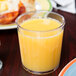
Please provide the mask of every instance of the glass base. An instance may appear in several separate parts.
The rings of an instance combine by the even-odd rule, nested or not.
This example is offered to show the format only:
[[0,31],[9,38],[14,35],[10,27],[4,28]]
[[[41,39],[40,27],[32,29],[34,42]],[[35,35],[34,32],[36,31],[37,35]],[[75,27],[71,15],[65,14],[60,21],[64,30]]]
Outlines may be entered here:
[[23,68],[30,73],[34,74],[41,75],[49,74],[55,71],[59,66],[59,64],[57,67],[49,71],[42,72],[38,72],[27,69],[24,65]]

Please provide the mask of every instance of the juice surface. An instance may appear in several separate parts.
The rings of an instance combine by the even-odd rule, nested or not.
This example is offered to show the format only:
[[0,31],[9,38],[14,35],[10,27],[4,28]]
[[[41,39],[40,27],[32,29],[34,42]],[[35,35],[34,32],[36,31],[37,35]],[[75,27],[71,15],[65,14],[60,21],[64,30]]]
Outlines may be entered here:
[[22,23],[21,27],[22,27],[29,30],[36,31],[46,31],[54,29],[60,26],[61,24],[61,23],[54,19],[48,18],[49,19],[46,18],[44,19],[31,19],[26,21]]
[[52,19],[32,19],[25,21],[21,24],[21,28],[22,27],[29,30],[37,31],[48,31],[47,33],[45,32],[46,33],[42,32],[32,32],[30,31],[30,33],[25,31],[28,31],[26,30],[19,29],[18,33],[19,37],[20,49],[21,54],[22,62],[23,65],[30,70],[34,71],[41,72],[49,71],[58,67],[60,59],[61,50],[62,40],[63,34],[63,30],[51,31],[53,32],[51,32],[47,30],[52,30],[60,26],[62,24],[56,20]]

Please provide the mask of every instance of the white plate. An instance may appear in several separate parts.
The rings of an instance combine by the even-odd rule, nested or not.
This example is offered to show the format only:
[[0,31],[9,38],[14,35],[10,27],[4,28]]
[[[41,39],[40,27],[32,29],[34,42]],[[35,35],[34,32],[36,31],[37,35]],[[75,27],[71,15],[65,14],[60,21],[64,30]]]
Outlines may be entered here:
[[0,30],[2,30],[13,29],[17,28],[17,25],[15,24],[9,24],[5,25],[0,25]]

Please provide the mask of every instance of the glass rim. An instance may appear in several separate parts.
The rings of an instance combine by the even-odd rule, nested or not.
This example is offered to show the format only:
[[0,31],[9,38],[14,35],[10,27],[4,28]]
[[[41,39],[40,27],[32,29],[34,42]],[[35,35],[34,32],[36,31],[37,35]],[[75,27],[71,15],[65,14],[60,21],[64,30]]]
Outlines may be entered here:
[[[41,11],[33,11],[27,12],[19,16],[15,21],[16,25],[17,23],[17,29],[18,27],[25,31],[32,32],[51,32],[59,29],[63,27],[64,27],[65,23],[65,20],[63,16],[55,12],[48,11],[44,11],[40,10]],[[34,13],[32,12],[48,12],[48,14],[51,13],[55,14],[61,17],[62,19],[61,25],[58,27],[57,28],[45,31],[37,31],[26,29],[20,26],[20,24],[18,24],[18,21],[21,17],[30,13]],[[30,20],[29,18],[28,20]]]

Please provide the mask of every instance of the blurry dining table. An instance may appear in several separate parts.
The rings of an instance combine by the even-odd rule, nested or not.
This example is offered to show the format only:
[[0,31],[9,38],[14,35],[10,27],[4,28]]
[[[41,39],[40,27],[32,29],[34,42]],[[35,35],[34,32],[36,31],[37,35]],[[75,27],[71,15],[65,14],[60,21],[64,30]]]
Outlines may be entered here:
[[[38,75],[34,75],[29,73],[23,69],[21,62],[20,52],[18,38],[17,29],[11,29],[9,30],[0,30],[0,59],[3,63],[3,66],[1,70],[0,71],[0,76],[36,76]],[[58,76],[58,75],[64,66],[70,61],[75,58],[76,58],[76,14],[73,14],[65,12],[59,10],[55,10],[55,8],[53,11],[58,13],[64,16],[66,22],[65,27],[63,40],[62,49],[60,64],[59,68],[54,72],[50,74],[44,75],[41,76]]]

